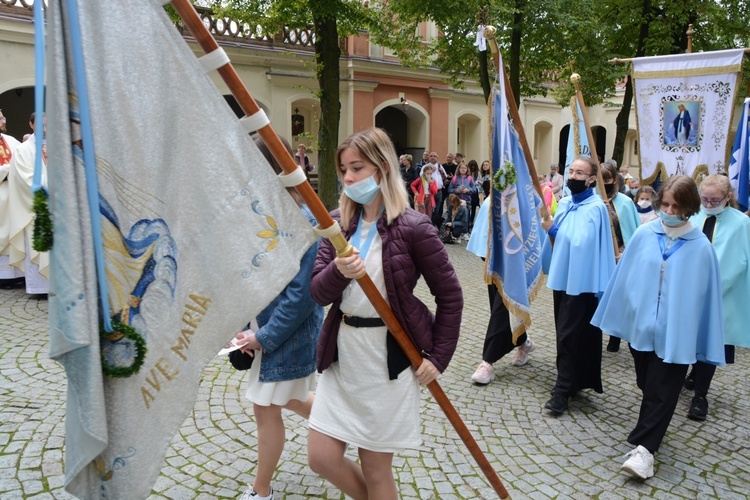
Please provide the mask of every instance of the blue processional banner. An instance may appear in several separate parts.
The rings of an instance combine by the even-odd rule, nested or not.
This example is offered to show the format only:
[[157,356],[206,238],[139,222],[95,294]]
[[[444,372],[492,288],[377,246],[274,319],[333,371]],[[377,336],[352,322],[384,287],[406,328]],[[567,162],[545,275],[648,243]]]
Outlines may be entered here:
[[[78,0],[79,27],[75,23],[70,0],[50,0],[48,10],[48,137],[50,204],[55,226],[49,306],[51,356],[65,367],[68,385],[65,454],[67,491],[81,498],[146,498],[158,476],[173,435],[193,409],[203,369],[219,350],[282,290],[299,269],[299,259],[316,239],[306,218],[293,201],[163,9],[161,2]],[[103,374],[102,359],[110,367],[126,369],[138,352],[135,341],[117,333],[100,336],[101,309],[108,308],[112,319],[134,328],[148,350],[138,372],[122,379]],[[90,117],[93,142],[83,148],[96,159],[94,179],[84,174],[84,155],[80,141]],[[95,247],[101,247],[105,265],[106,299],[101,306]],[[71,41],[80,30],[82,51],[74,51]],[[76,75],[73,61],[82,57],[84,73]],[[93,218],[87,189],[95,183]],[[83,83],[88,90],[84,105]]]
[[750,98],[746,98],[744,102],[732,150],[728,172],[731,184],[736,193],[739,207],[742,211],[747,211],[750,206],[750,113]]
[[568,168],[573,161],[579,157],[591,157],[591,151],[589,146],[585,123],[580,106],[575,96],[570,99],[571,119],[566,149],[566,162],[564,174],[564,184],[563,191],[565,195],[571,195],[567,186],[568,174]]
[[518,135],[508,114],[508,107],[501,81],[500,89],[494,91],[492,106],[491,162],[494,177],[490,215],[490,234],[486,268],[486,280],[495,284],[502,295],[505,304],[511,314],[511,323],[515,340],[531,325],[530,305],[541,283],[541,239],[545,234],[541,228],[539,211],[543,202],[534,189],[528,167]]

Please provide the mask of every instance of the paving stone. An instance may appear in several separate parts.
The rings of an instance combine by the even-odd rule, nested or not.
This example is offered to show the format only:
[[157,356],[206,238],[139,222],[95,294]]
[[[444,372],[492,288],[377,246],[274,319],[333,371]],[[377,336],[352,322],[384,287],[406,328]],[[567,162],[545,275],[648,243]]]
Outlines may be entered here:
[[[603,352],[604,395],[583,390],[565,414],[554,418],[542,409],[555,379],[555,339],[551,292],[542,286],[532,307],[533,322],[529,334],[538,346],[525,367],[510,366],[510,355],[495,364],[497,376],[488,386],[474,386],[469,379],[480,360],[489,309],[482,262],[458,244],[447,248],[463,287],[465,308],[458,347],[450,366],[437,380],[513,498],[633,499],[646,497],[743,499],[750,497],[750,455],[746,452],[750,436],[750,350],[738,348],[736,364],[716,370],[709,397],[709,420],[700,424],[685,418],[692,394],[684,390],[673,420],[656,460],[656,476],[644,482],[632,480],[618,470],[631,446],[625,441],[636,420],[640,401],[631,358],[626,348],[617,353]],[[47,347],[36,342],[47,330],[47,302],[27,298],[21,290],[0,290],[0,495],[1,499],[48,498],[67,500],[73,497],[63,490],[66,379],[63,367],[47,358]],[[149,499],[237,498],[253,480],[257,461],[257,435],[251,404],[245,400],[246,374],[233,370],[224,359],[216,359],[205,368],[195,407],[172,440],[160,475]],[[422,446],[395,455],[393,463],[401,499],[493,499],[497,496],[428,390],[422,389]],[[280,499],[299,500],[311,498],[341,499],[343,494],[307,467],[307,426],[302,418],[284,411],[287,443],[272,483]],[[432,309],[435,305],[423,280],[415,291]],[[349,449],[346,456],[357,460],[356,450]]]

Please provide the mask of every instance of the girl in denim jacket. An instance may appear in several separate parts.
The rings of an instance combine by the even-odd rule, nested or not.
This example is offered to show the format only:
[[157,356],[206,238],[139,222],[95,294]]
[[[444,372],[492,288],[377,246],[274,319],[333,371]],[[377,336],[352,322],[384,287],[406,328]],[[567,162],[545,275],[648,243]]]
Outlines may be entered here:
[[[285,429],[282,417],[282,408],[290,410],[307,419],[313,402],[313,389],[315,381],[316,345],[323,318],[323,308],[313,301],[310,294],[310,282],[318,247],[317,243],[310,247],[301,259],[299,272],[286,287],[256,318],[259,328],[256,332],[248,330],[237,335],[247,342],[241,350],[254,354],[256,358],[249,372],[249,386],[244,396],[252,403],[257,427],[258,459],[255,481],[242,496],[241,500],[273,500],[271,481],[285,444]],[[296,191],[288,190],[313,226],[318,223]],[[281,169],[264,144],[256,136],[256,144],[279,174]]]

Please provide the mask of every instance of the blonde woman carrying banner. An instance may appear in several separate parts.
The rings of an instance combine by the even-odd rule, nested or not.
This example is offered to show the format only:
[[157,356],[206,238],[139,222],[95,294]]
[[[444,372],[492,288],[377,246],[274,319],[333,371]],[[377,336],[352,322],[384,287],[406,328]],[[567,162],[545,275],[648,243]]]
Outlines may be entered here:
[[[337,152],[338,176],[345,188],[333,217],[340,220],[345,234],[357,251],[347,257],[337,257],[335,248],[328,240],[321,243],[312,278],[311,295],[321,305],[332,304],[318,342],[318,370],[321,374],[310,419],[308,454],[310,467],[353,499],[396,499],[398,495],[392,469],[393,454],[420,445],[420,385],[427,385],[445,370],[453,355],[458,339],[463,303],[461,287],[436,230],[427,217],[409,208],[405,186],[399,174],[397,157],[392,143],[383,130],[372,128],[353,134],[341,144]],[[389,332],[355,279],[366,273],[388,302],[394,314],[423,357],[418,369],[412,370],[408,359]],[[412,293],[421,275],[435,296],[436,311],[435,315]],[[345,457],[346,446],[358,447],[359,464]]]

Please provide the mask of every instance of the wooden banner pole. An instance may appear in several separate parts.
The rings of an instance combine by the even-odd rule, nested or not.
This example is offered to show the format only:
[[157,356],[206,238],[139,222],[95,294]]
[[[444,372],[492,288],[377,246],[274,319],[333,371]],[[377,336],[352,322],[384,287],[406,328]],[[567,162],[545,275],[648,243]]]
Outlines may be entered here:
[[[509,494],[477,443],[436,379],[427,386],[433,396],[462,440],[493,488],[501,499],[509,498]],[[368,275],[364,273],[357,281],[399,345],[407,356],[414,370],[421,365],[423,358]],[[201,20],[196,10],[189,0],[172,0],[171,4],[176,10],[202,50],[209,54],[220,47]],[[239,77],[232,64],[228,63],[217,70],[246,115],[251,116],[261,110]],[[259,129],[258,133],[286,173],[293,173],[299,167],[270,124]],[[306,203],[322,228],[328,228],[336,224],[308,181],[295,187]],[[334,236],[329,238],[336,249],[339,256],[350,256],[354,249],[340,231]]]

